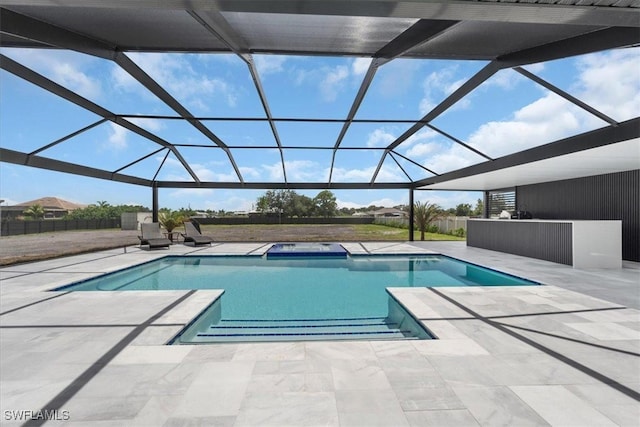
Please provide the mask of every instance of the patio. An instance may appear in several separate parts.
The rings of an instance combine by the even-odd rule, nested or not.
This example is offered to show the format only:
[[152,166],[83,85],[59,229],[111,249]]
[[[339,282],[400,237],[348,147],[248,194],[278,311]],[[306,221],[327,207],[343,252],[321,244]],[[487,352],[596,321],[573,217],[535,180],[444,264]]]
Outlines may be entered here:
[[579,270],[558,264],[468,247],[462,242],[370,242],[343,244],[350,252],[393,253],[438,252],[541,282],[546,286],[490,288],[396,288],[393,294],[437,335],[439,340],[227,344],[198,346],[167,346],[163,345],[210,302],[218,291],[45,292],[52,288],[170,254],[243,254],[267,251],[268,243],[224,243],[202,248],[175,245],[169,250],[145,251],[133,246],[0,269],[1,368],[0,401],[4,425],[42,425],[45,419],[25,420],[51,409],[67,425],[119,426],[124,425],[174,426],[191,425],[394,425],[636,425],[640,415],[640,367],[639,348],[640,270],[637,263],[627,263],[621,270]]

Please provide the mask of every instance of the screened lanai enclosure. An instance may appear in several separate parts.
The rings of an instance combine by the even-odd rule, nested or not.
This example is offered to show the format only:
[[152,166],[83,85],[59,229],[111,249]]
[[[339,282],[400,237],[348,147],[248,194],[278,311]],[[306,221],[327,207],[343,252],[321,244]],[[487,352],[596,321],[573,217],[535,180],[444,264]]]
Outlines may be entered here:
[[[630,247],[638,242],[638,208],[629,197],[637,189],[640,158],[640,0],[483,1],[289,0],[264,1],[38,0],[0,0],[2,95],[0,161],[150,188],[156,216],[159,189],[320,189],[343,190],[390,189],[407,191],[412,202],[415,190],[515,191],[515,201],[544,198],[537,186],[543,183],[572,182],[584,188],[584,179],[601,176],[602,194],[614,195],[613,202],[593,193],[589,205],[618,205],[614,213],[593,212],[583,204],[571,211],[537,209],[536,213],[553,217],[584,215],[617,217],[631,236]],[[69,66],[71,62],[93,71],[92,77]],[[103,141],[120,155],[107,157]],[[32,105],[15,102],[30,97]],[[318,97],[307,96],[311,87]]]

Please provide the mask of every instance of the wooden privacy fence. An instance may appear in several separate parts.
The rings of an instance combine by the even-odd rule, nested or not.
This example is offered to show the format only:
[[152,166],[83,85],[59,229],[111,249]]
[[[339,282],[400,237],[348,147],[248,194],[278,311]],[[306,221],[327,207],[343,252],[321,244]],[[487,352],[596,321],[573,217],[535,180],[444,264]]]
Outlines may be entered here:
[[38,220],[30,221],[10,220],[1,222],[1,235],[6,236],[63,231],[97,229],[103,229],[120,228],[120,219],[79,219],[77,220]]

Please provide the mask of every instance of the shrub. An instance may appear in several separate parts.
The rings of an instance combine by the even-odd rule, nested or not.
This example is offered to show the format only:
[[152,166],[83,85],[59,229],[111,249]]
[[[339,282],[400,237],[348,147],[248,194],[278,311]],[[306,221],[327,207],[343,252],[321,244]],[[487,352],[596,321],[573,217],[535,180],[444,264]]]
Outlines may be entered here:
[[453,235],[457,237],[461,237],[461,238],[465,237],[466,232],[464,228],[461,227],[454,230],[450,230],[448,234]]

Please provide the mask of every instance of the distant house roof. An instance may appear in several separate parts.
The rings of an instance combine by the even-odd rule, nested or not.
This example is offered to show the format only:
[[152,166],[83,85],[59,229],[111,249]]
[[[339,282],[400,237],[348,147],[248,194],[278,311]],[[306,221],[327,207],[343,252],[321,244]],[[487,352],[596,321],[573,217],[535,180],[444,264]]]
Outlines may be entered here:
[[15,205],[17,207],[24,207],[25,209],[36,204],[41,205],[44,209],[53,210],[58,210],[71,211],[77,209],[86,207],[86,205],[79,204],[71,202],[55,197],[45,197],[22,203]]
[[375,216],[405,216],[406,214],[407,213],[399,209],[393,208],[382,208],[371,213]]

